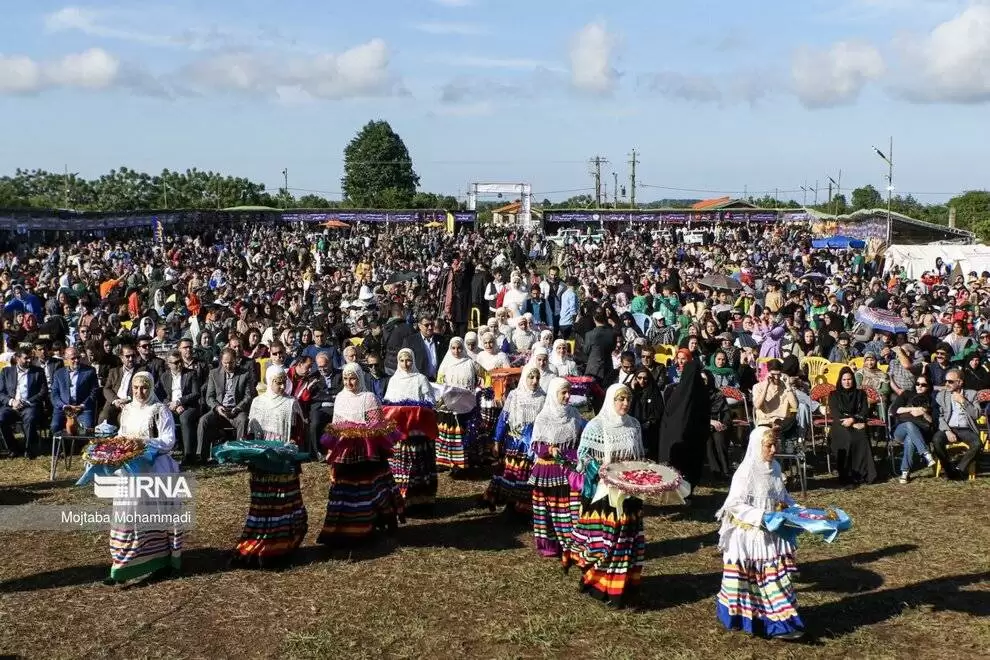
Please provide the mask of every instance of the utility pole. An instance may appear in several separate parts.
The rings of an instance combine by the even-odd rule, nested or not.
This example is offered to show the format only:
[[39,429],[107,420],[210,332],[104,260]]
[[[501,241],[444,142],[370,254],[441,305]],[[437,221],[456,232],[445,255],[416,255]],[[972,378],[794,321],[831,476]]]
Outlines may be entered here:
[[64,186],[63,191],[63,208],[68,210],[69,206],[69,189],[68,174],[67,163],[64,167],[64,177],[63,182]]
[[630,208],[636,208],[636,165],[638,164],[637,153],[634,148],[631,153],[631,157],[629,163],[631,168],[630,173]]
[[618,197],[619,193],[618,182],[618,176],[616,172],[613,172],[613,179],[614,183],[613,190],[613,205],[616,210],[618,207]]
[[167,195],[168,187],[167,183],[163,177],[162,183],[164,200],[164,207],[166,211],[168,208],[168,202]]
[[288,183],[287,168],[284,168],[282,172],[284,179],[284,188],[285,194],[282,198],[282,203],[284,209],[288,193]]
[[597,156],[590,160],[590,163],[594,168],[591,173],[594,178],[595,184],[595,192],[596,208],[601,208],[602,198],[601,167],[609,162],[606,158],[596,155]]

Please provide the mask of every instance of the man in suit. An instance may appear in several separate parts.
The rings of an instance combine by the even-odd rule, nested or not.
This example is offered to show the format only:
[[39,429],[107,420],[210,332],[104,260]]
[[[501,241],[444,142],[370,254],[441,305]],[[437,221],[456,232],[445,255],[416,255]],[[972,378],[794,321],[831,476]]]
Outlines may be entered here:
[[212,440],[218,436],[221,429],[233,427],[237,439],[247,438],[248,416],[252,399],[256,396],[257,392],[252,370],[238,367],[238,357],[232,348],[225,348],[221,354],[221,365],[210,372],[207,385],[206,403],[207,409],[199,421],[197,454],[201,460],[209,460]]
[[98,421],[102,423],[107,422],[112,425],[119,426],[119,417],[121,408],[131,400],[131,378],[141,370],[136,368],[138,355],[137,351],[133,344],[123,344],[120,353],[121,366],[113,368],[108,372],[104,386],[104,399],[106,403],[100,413]]
[[177,427],[181,432],[184,462],[194,463],[196,458],[197,426],[200,414],[200,386],[195,372],[184,367],[181,354],[177,349],[167,356],[167,368],[157,382],[159,400],[170,408]]
[[[953,368],[945,374],[945,387],[936,393],[935,399],[938,415],[938,430],[933,437],[933,450],[940,461],[947,478],[951,480],[963,480],[970,465],[978,456],[982,447],[977,421],[980,416],[980,410],[975,401],[976,391],[963,389],[963,375],[961,370]],[[947,451],[947,444],[962,443],[968,446],[956,464],[952,463]]]
[[47,384],[43,370],[31,364],[32,357],[30,348],[24,347],[17,350],[14,357],[14,363],[0,370],[0,430],[11,449],[17,454],[21,452],[20,448],[14,447],[14,426],[17,421],[21,421],[24,429],[25,439],[24,455],[32,459],[37,456],[39,446],[38,425],[41,421],[42,407],[48,395]]
[[309,448],[314,457],[321,453],[319,442],[326,426],[332,421],[334,400],[342,388],[340,372],[334,369],[329,352],[317,353],[316,360],[317,378],[309,390]]
[[408,336],[403,343],[403,348],[408,348],[413,351],[415,364],[418,371],[424,375],[431,381],[435,381],[440,362],[443,358],[443,354],[434,335],[434,319],[428,315],[422,315],[418,323],[418,331]]
[[137,365],[138,371],[147,371],[151,374],[155,383],[159,381],[163,372],[167,370],[164,360],[156,356],[152,347],[152,337],[145,335],[140,335],[137,340],[138,361]]
[[612,373],[612,352],[615,348],[618,334],[615,329],[608,326],[604,311],[600,308],[595,310],[593,318],[596,327],[585,334],[583,350],[586,360],[585,375],[594,377],[601,386],[610,382]]
[[65,350],[64,357],[67,367],[57,370],[52,378],[51,397],[53,413],[51,428],[53,434],[65,431],[67,413],[74,413],[81,429],[91,428],[95,425],[97,400],[99,388],[97,376],[95,369],[81,362],[78,348],[70,347]]
[[397,354],[403,348],[405,340],[415,332],[414,328],[406,322],[403,307],[397,303],[391,305],[391,314],[384,326],[383,334],[384,338],[384,364],[386,373],[393,374],[397,368]]
[[178,348],[182,361],[182,367],[193,372],[196,377],[196,382],[199,387],[199,397],[198,408],[201,410],[205,405],[205,389],[204,385],[208,379],[210,370],[210,366],[201,360],[197,359],[192,338],[184,337],[178,342]]

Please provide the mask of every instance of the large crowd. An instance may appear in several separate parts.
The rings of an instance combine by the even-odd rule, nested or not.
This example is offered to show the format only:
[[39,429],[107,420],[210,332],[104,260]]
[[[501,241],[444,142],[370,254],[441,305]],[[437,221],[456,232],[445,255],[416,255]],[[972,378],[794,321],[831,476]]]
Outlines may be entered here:
[[[906,485],[919,465],[960,481],[972,474],[983,445],[983,391],[990,390],[990,273],[954,273],[950,264],[936,263],[915,282],[868,250],[814,250],[806,225],[718,225],[706,227],[703,243],[684,244],[679,231],[662,233],[640,228],[560,246],[538,232],[465,228],[453,234],[416,227],[365,225],[342,230],[298,226],[212,226],[160,238],[106,236],[19,243],[0,257],[0,290],[4,290],[0,383],[0,440],[10,454],[35,458],[49,435],[89,435],[104,426],[161,443],[157,472],[214,463],[240,440],[292,442],[301,456],[329,462],[333,480],[320,543],[360,539],[436,497],[438,469],[459,477],[490,469],[492,478],[480,501],[531,516],[538,550],[582,569],[582,587],[608,599],[621,599],[636,588],[643,558],[642,511],[636,498],[596,495],[598,469],[613,461],[647,458],[672,467],[688,484],[733,482],[721,518],[726,569],[718,612],[727,626],[751,629],[754,604],[745,582],[760,581],[750,557],[755,531],[765,552],[757,572],[780,574],[779,595],[792,604],[793,550],[753,527],[752,512],[792,501],[773,455],[801,456],[820,439],[842,484],[854,488],[878,477],[874,444],[903,449],[894,476]],[[252,468],[252,500],[273,489],[285,495],[278,535],[250,515],[238,552],[273,556],[297,547],[307,527],[295,470],[268,473]],[[787,637],[804,627],[792,606],[764,614],[764,633]],[[117,581],[134,577],[134,538],[112,539]],[[172,563],[182,539],[167,534],[158,540],[162,559],[143,563],[140,572]]]

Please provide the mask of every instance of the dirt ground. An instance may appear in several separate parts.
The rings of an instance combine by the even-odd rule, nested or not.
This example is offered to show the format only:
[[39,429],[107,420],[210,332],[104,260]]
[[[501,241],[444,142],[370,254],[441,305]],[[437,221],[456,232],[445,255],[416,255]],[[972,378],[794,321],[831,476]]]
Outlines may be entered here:
[[[489,658],[896,658],[990,658],[990,477],[956,484],[923,477],[904,487],[894,482],[841,491],[828,481],[813,481],[803,504],[840,506],[852,516],[855,526],[832,545],[804,536],[799,553],[798,606],[811,634],[800,644],[766,641],[724,631],[713,614],[721,567],[713,515],[725,497],[725,488],[702,488],[690,508],[647,508],[646,530],[648,545],[641,604],[636,610],[612,610],[577,591],[577,574],[563,575],[556,562],[538,557],[526,525],[503,513],[492,514],[475,506],[485,481],[454,481],[442,475],[439,502],[432,518],[410,520],[392,541],[382,540],[358,552],[332,551],[314,544],[327,498],[327,467],[309,463],[303,473],[304,495],[310,518],[310,533],[291,566],[280,571],[228,570],[227,553],[237,539],[248,502],[247,474],[242,470],[221,468],[200,471],[196,529],[185,538],[182,574],[175,579],[121,588],[101,585],[110,565],[106,533],[0,533],[0,653],[29,658],[215,658],[236,657],[347,658],[466,657]],[[0,504],[84,502],[92,498],[91,489],[73,487],[79,464],[49,483],[45,461],[0,460]]]

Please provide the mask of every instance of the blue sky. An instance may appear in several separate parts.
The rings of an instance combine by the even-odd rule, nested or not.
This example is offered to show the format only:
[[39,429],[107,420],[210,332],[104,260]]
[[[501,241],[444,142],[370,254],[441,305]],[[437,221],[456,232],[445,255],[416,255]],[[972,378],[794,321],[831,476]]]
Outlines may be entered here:
[[633,0],[608,5],[588,0],[312,0],[70,4],[39,0],[6,4],[0,31],[0,119],[5,127],[0,172],[36,167],[95,176],[120,164],[152,172],[195,167],[242,175],[277,189],[287,167],[290,187],[339,196],[343,147],[368,119],[388,119],[409,147],[424,190],[458,195],[472,182],[530,182],[538,199],[590,192],[588,159],[598,153],[611,161],[603,170],[610,190],[613,170],[626,183],[630,149],[639,151],[638,200],[781,191],[780,196],[803,200],[799,187],[817,181],[824,199],[828,176],[841,177],[844,190],[868,183],[883,189],[886,166],[870,149],[894,136],[895,189],[934,202],[966,189],[986,188],[987,112],[990,99],[990,4],[982,0],[762,0],[758,2]]

